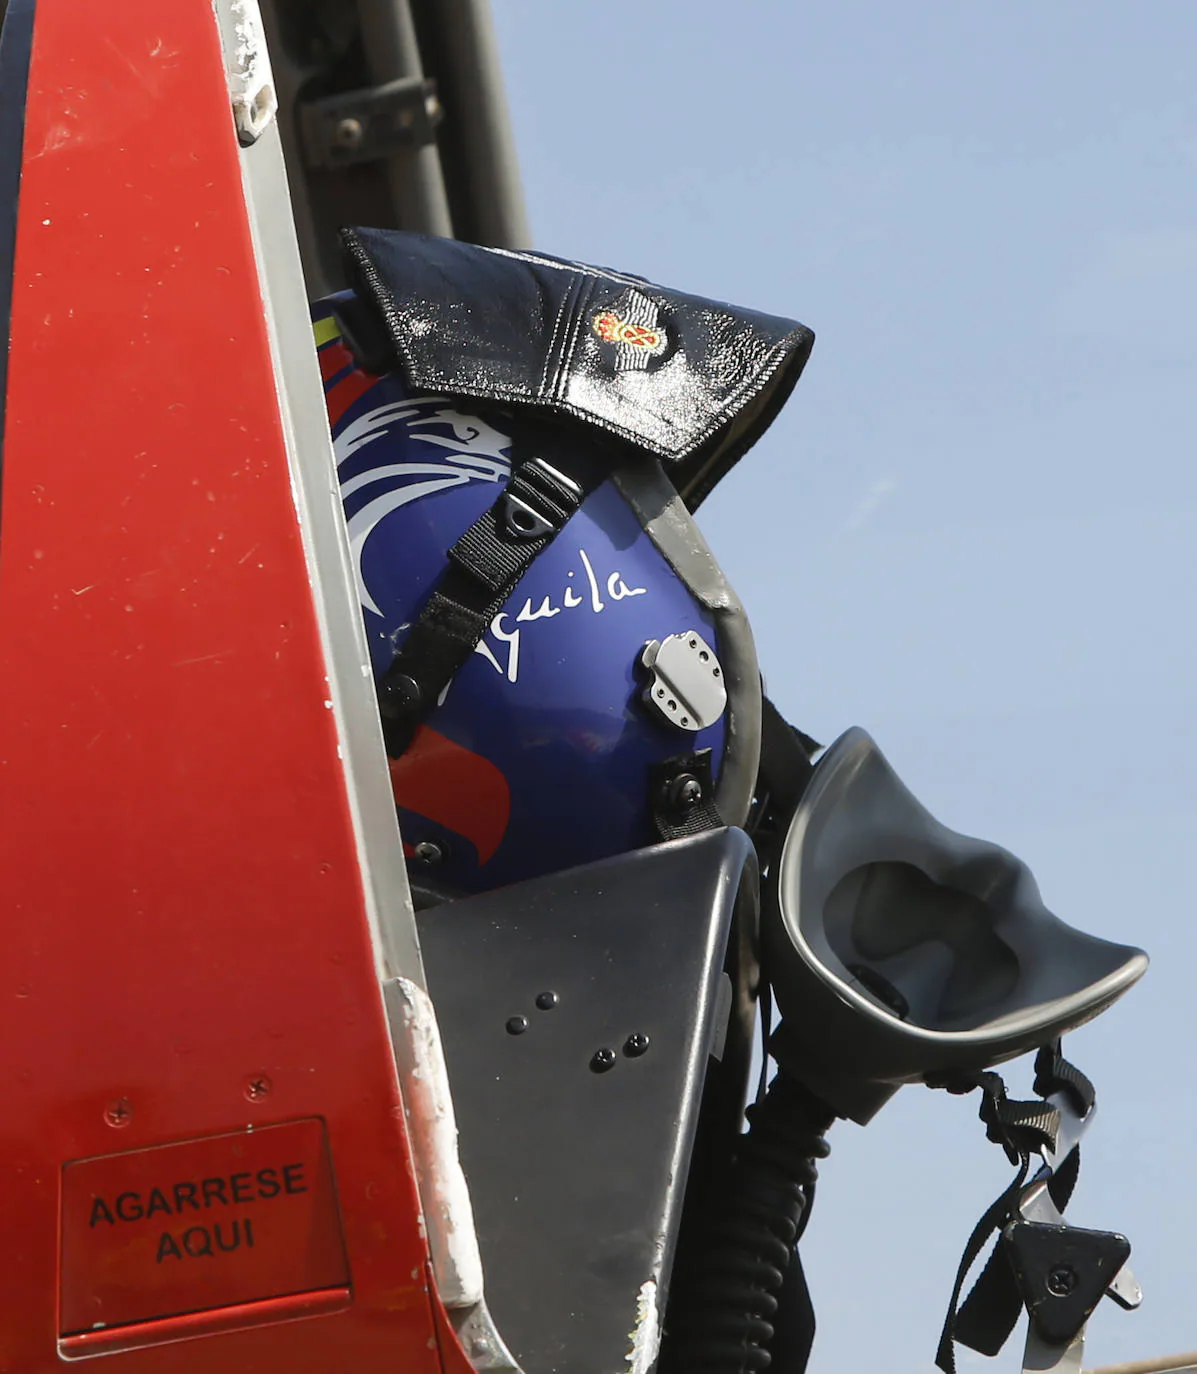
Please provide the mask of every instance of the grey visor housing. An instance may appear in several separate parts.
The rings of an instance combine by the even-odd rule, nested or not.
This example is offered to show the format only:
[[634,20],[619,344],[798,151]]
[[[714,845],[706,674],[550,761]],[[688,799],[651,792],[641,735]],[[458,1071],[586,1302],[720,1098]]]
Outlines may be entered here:
[[865,1122],[902,1083],[975,1072],[1038,1047],[1093,1018],[1138,980],[1149,962],[1143,951],[1082,933],[1047,911],[1028,866],[995,844],[958,834],[938,822],[905,787],[869,735],[857,727],[841,736],[823,755],[790,824],[766,900],[765,947],[790,1050],[786,1061],[842,1114]]

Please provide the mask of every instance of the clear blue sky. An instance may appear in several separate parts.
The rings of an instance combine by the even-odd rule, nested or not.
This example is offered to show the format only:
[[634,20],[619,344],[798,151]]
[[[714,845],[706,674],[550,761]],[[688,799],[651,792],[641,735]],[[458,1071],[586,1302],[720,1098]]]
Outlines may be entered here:
[[[825,742],[853,723],[869,729],[918,795],[950,825],[1001,842],[1032,863],[1050,906],[1083,929],[1146,946],[1155,964],[1126,1000],[1067,1044],[1099,1086],[1101,1118],[1089,1136],[1073,1220],[1128,1233],[1147,1301],[1134,1316],[1105,1303],[1091,1324],[1086,1366],[1195,1348],[1193,1136],[1197,1115],[1189,1074],[1197,1013],[1192,857],[1197,853],[1197,418],[1197,80],[1197,4],[1052,0],[709,4],[709,0],[494,0],[536,246],[803,320],[818,336],[812,361],[784,415],[702,511],[702,526],[752,616],[771,693],[791,718]],[[867,1129],[838,1124],[804,1253],[821,1324],[813,1372],[929,1370],[956,1263],[972,1223],[1009,1175],[967,1101],[908,1087]],[[964,1351],[963,1368],[1019,1369],[1021,1335],[993,1365]]]

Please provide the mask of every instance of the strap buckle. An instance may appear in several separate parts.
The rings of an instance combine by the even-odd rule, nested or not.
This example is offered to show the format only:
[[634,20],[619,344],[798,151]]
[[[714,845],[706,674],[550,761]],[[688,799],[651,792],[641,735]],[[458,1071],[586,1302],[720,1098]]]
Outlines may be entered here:
[[523,540],[538,539],[558,531],[582,503],[583,491],[580,485],[540,458],[533,458],[515,468],[504,495],[504,522],[507,533],[513,538]]

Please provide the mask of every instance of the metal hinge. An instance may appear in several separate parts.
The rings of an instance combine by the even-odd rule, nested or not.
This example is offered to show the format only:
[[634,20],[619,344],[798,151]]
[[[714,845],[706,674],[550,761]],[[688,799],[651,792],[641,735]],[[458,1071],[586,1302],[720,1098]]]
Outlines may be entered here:
[[340,93],[302,104],[300,126],[305,160],[314,167],[339,168],[379,159],[432,142],[443,112],[433,80],[410,76],[377,86]]

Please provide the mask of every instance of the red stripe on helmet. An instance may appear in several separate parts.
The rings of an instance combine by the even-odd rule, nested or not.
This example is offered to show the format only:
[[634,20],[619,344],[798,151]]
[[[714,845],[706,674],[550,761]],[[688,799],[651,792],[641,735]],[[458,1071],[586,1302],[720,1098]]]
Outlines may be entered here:
[[389,760],[393,797],[399,805],[472,841],[482,865],[494,855],[507,829],[511,807],[510,787],[504,775],[492,762],[425,726],[420,726],[402,758]]
[[343,342],[337,340],[320,349],[318,355],[321,370],[322,380],[326,382],[337,373],[354,364],[355,360],[353,355]]
[[326,402],[331,425],[336,425],[348,408],[380,379],[375,375],[358,369],[333,387],[326,395]]

